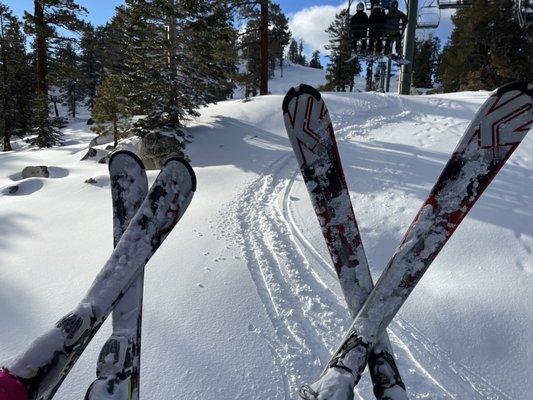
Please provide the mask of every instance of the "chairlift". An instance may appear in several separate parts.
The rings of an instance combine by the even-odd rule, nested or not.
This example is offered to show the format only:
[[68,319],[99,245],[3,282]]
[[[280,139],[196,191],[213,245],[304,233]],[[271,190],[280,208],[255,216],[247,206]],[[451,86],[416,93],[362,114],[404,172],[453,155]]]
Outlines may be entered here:
[[[393,0],[379,0],[379,6],[384,9],[388,10],[390,9],[390,5],[392,1]],[[365,9],[370,11],[372,8],[372,0],[360,0],[365,2]]]
[[435,29],[439,26],[440,20],[440,10],[435,1],[436,0],[432,0],[429,4],[425,3],[418,11],[417,29]]
[[473,2],[473,0],[437,0],[439,9],[459,9],[468,7],[472,6]]
[[519,23],[522,28],[528,28],[533,27],[533,2],[530,0],[517,0],[517,4],[518,18]]

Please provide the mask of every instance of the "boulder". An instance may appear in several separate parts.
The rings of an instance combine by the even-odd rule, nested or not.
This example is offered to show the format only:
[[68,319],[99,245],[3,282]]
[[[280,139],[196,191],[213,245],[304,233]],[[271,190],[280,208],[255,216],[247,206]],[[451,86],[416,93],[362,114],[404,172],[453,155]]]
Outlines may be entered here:
[[93,118],[89,118],[87,121],[86,125],[90,126],[94,124],[94,122]]
[[82,157],[81,161],[90,160],[99,160],[109,154],[105,150],[93,148],[89,148],[86,154]]
[[12,195],[17,193],[19,189],[19,187],[18,185],[15,185],[6,187],[0,189],[0,194],[3,195]]
[[48,168],[45,166],[30,166],[26,167],[22,170],[21,175],[22,179],[28,178],[31,177],[41,177],[48,178],[50,175]]
[[103,134],[105,135],[100,135],[93,138],[90,143],[88,147],[92,147],[100,145],[109,143],[114,141],[114,137],[113,134]]
[[89,148],[87,152],[82,158],[81,161],[86,160],[91,158],[95,158],[97,155],[97,150],[93,148]]
[[166,160],[171,156],[176,156],[183,157],[184,155],[182,150],[180,141],[175,137],[155,132],[151,132],[141,138],[139,153],[141,159],[145,165],[146,169],[160,169]]
[[112,154],[109,154],[101,158],[98,162],[100,164],[107,164],[111,155]]

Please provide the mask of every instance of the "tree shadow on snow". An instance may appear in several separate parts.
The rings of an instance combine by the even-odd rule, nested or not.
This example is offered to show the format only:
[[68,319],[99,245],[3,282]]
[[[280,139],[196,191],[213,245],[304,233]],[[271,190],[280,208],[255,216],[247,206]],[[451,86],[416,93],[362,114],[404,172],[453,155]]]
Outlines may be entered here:
[[[379,193],[391,188],[405,192],[408,196],[416,196],[423,203],[451,155],[414,146],[380,141],[357,142],[353,141],[339,141],[339,147],[349,187],[353,191],[366,194],[374,192]],[[277,134],[237,119],[223,116],[217,116],[208,124],[200,125],[187,129],[194,138],[194,145],[189,148],[193,166],[198,167],[232,165],[244,171],[250,171],[259,174],[268,173],[269,164],[292,151],[284,131]],[[530,206],[533,201],[533,174],[527,169],[514,163],[511,158],[471,212],[469,217],[512,230],[517,235],[524,233],[532,235],[533,211]],[[467,121],[472,118],[472,110],[476,108],[473,103],[464,102],[464,117]],[[434,105],[427,109],[437,116]],[[447,99],[434,99],[441,102],[448,103]],[[454,100],[449,103],[459,103]]]
[[[383,192],[389,188],[402,191],[411,196],[416,196],[422,205],[449,158],[449,155],[407,145],[376,141],[361,143],[351,141],[341,143],[340,150],[349,187],[357,193]],[[527,168],[514,164],[511,158],[473,208],[468,217],[509,229],[518,234],[525,233],[531,236],[533,228],[533,210],[530,206],[533,201],[533,174]]]
[[189,147],[187,152],[191,158],[193,167],[199,167],[232,165],[244,171],[251,171],[257,173],[264,173],[267,166],[274,160],[292,151],[288,139],[283,132],[278,135],[251,124],[246,123],[238,119],[217,115],[209,125],[199,125],[186,129],[194,138],[194,144]]

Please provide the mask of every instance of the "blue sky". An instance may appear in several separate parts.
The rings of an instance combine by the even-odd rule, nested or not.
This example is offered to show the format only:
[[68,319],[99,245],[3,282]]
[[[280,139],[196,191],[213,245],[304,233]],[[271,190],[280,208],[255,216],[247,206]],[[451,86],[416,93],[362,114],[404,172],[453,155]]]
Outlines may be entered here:
[[[347,1],[291,0],[278,0],[284,12],[290,19],[290,27],[295,38],[304,40],[305,50],[308,56],[316,49],[320,50],[323,56],[327,54],[322,45],[327,43],[327,36],[325,30],[339,11],[347,6]],[[102,25],[112,17],[116,6],[122,4],[123,0],[78,0],[78,3],[89,10],[88,20],[97,25]],[[441,22],[439,28],[431,33],[440,37],[444,45],[451,31],[450,12],[443,13],[441,15]],[[22,16],[25,9],[33,10],[33,0],[0,0],[11,8],[17,16]],[[431,0],[419,0],[420,7]],[[400,0],[400,8],[406,9],[404,1]],[[426,35],[430,32],[421,31],[418,35]]]
[[[102,25],[111,18],[114,13],[115,6],[122,4],[123,0],[78,0],[77,3],[88,9],[90,13],[87,19],[96,25]],[[24,10],[28,10],[33,11],[33,0],[0,0],[11,8],[11,10],[19,16],[23,15]]]

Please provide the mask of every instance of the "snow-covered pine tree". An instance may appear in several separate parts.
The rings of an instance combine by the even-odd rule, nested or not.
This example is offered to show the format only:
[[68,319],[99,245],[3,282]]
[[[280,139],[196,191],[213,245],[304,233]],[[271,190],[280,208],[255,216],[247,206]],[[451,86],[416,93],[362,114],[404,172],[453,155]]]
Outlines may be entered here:
[[213,39],[218,34],[223,41],[224,35],[230,40],[235,33],[229,22],[230,14],[221,9],[222,5],[213,0],[205,0],[192,2],[173,0],[126,0],[125,5],[117,9],[117,14],[113,21],[113,28],[119,41],[119,51],[117,55],[123,62],[121,70],[128,96],[128,108],[131,113],[146,115],[135,124],[134,131],[140,136],[155,132],[173,136],[185,147],[186,139],[181,129],[184,121],[190,117],[198,115],[197,109],[220,98],[221,88],[229,93],[231,73],[236,69],[232,65],[231,54],[217,52],[223,47]]
[[327,65],[327,72],[326,76],[327,82],[325,86],[327,90],[344,91],[348,90],[352,91],[355,83],[355,75],[361,71],[359,60],[356,58],[349,63],[345,62],[351,57],[351,41],[349,32],[346,23],[347,15],[347,11],[345,9],[336,15],[335,19],[326,31],[329,35],[329,44],[324,47],[330,51],[330,61]]
[[91,115],[95,123],[93,130],[100,135],[112,134],[114,139],[114,147],[116,148],[119,138],[124,137],[131,128],[131,116],[128,112],[126,95],[124,85],[119,76],[108,74],[97,88],[97,97]]
[[12,150],[10,141],[13,134],[24,134],[29,127],[31,115],[31,108],[34,92],[31,87],[32,79],[27,79],[30,72],[30,60],[25,47],[26,39],[22,29],[22,24],[11,12],[5,4],[0,3],[0,137],[2,137],[2,151],[8,151]]
[[83,21],[78,16],[88,11],[80,6],[73,0],[34,0],[34,13],[25,12],[25,26],[27,33],[35,37],[37,77],[37,94],[35,120],[37,137],[32,141],[40,147],[51,147],[60,143],[60,133],[55,122],[49,115],[48,84],[47,80],[49,57],[49,42],[52,37],[57,39],[59,35],[55,28],[59,27],[71,31],[81,31],[84,25]]

